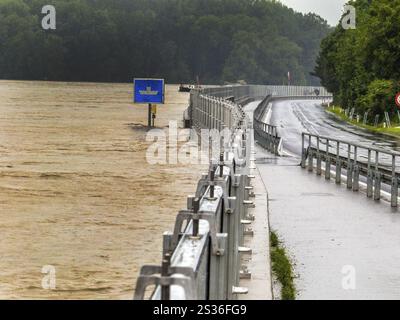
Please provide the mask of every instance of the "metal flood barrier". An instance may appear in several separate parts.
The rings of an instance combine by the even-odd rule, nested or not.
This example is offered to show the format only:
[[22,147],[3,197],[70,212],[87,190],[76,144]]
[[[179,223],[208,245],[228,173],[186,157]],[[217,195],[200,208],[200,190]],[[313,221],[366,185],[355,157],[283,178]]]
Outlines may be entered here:
[[[194,196],[189,196],[187,200],[187,208],[178,213],[173,231],[164,233],[163,238],[163,250],[160,265],[149,265],[141,267],[133,299],[141,300],[147,298],[156,300],[235,300],[239,294],[245,294],[248,290],[239,286],[240,277],[247,278],[251,275],[241,263],[241,256],[251,254],[251,249],[244,247],[244,237],[253,235],[250,226],[254,219],[247,210],[254,207],[254,194],[251,182],[254,177],[250,175],[251,149],[253,142],[253,124],[256,131],[255,137],[264,137],[271,149],[276,150],[278,136],[276,128],[260,121],[274,95],[302,95],[314,88],[307,87],[251,86],[225,86],[191,90],[189,107],[185,112],[185,124],[195,129],[197,135],[201,137],[203,129],[230,133],[221,140],[218,158],[212,160],[207,173],[203,175],[199,182]],[[241,106],[256,99],[264,99],[257,109],[257,121],[248,118]],[[270,142],[268,136],[274,137]]]
[[342,170],[345,170],[347,188],[354,191],[359,191],[360,187],[360,177],[366,181],[367,190],[367,197],[377,200],[381,199],[382,184],[390,185],[391,201],[392,207],[398,207],[398,194],[399,176],[397,160],[400,159],[400,153],[393,152],[336,139],[306,133],[302,133],[302,149],[301,168],[307,168],[311,173],[314,169],[314,164],[316,164],[316,171],[317,175],[322,175],[322,162],[325,162],[325,179],[331,180],[331,167],[335,166],[335,180],[337,184],[341,184],[342,180]]
[[[249,168],[252,137],[251,123],[239,105],[225,98],[234,95],[235,100],[247,96],[248,91],[240,87],[232,89],[224,88],[223,94],[220,88],[201,90],[192,90],[189,109],[192,125],[199,132],[205,128],[219,130],[230,129],[232,133],[229,140],[223,142],[218,159],[211,162],[208,173],[203,175],[199,182],[194,196],[189,196],[187,200],[187,208],[178,213],[173,232],[166,232],[163,236],[163,249],[161,265],[142,266],[137,282],[134,299],[141,300],[147,297],[154,300],[235,300],[238,294],[246,294],[248,289],[239,287],[240,276],[247,274],[241,265],[241,255],[251,253],[251,249],[243,247],[244,236],[252,233],[248,226],[253,219],[248,213],[248,208],[253,207],[254,203],[251,199],[254,195],[252,189]],[[212,96],[214,90],[219,97]]]

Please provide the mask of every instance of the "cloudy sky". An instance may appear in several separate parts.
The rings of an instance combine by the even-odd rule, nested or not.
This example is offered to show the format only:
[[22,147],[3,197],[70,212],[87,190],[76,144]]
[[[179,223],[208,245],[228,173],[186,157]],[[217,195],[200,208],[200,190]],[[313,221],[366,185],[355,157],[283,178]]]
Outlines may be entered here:
[[330,25],[336,26],[342,14],[343,5],[349,1],[347,0],[279,0],[285,5],[292,8],[296,11],[307,13],[312,12],[317,14],[327,20]]

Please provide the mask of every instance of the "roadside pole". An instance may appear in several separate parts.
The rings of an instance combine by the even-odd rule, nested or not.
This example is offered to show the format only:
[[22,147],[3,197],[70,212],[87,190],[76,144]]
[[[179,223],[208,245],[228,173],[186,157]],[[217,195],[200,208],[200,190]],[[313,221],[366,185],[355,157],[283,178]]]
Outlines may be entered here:
[[149,105],[151,106],[150,110],[149,121],[153,122],[152,123],[151,125],[154,129],[155,125],[155,121],[157,112],[157,106],[158,105],[154,104]]
[[148,108],[148,129],[151,129],[152,127],[152,105],[153,104],[149,103]]

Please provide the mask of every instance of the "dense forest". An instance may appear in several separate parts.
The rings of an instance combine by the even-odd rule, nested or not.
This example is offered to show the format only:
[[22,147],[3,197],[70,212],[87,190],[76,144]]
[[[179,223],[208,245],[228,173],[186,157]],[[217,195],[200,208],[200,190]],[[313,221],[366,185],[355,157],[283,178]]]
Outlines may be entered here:
[[373,121],[376,114],[381,116],[386,110],[392,117],[396,115],[395,94],[400,91],[400,24],[399,20],[400,6],[400,0],[357,0],[348,2],[356,7],[357,19],[356,29],[344,30],[340,24],[322,43],[320,56],[317,60],[316,74],[322,79],[322,84],[335,94],[336,103],[345,108],[355,108],[356,112],[361,113],[368,112],[369,123]]
[[33,79],[48,80],[126,82],[135,77],[164,77],[169,83],[192,82],[198,77],[202,83],[220,83],[244,80],[250,83],[284,84],[288,82],[287,75],[289,70],[294,84],[317,84],[320,80],[312,75],[321,40],[332,30],[318,15],[297,13],[276,1],[258,0],[52,0],[51,4],[55,6],[57,15],[56,30],[43,30],[41,24],[44,15],[40,11],[49,1],[39,0],[0,0],[0,79]]

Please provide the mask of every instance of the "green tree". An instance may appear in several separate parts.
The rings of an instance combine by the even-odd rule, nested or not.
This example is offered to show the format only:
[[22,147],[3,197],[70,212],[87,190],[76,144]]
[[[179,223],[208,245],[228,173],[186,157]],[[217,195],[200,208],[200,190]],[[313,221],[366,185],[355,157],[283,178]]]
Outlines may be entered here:
[[218,83],[241,80],[261,83],[282,84],[285,80],[287,72],[291,72],[297,84],[318,83],[318,79],[310,75],[315,65],[315,60],[321,40],[330,30],[326,22],[318,16],[297,13],[276,1],[252,0],[52,0],[57,12],[57,29],[44,31],[41,26],[43,0],[0,0],[0,77],[11,79],[38,79],[80,81],[131,81],[133,77],[164,77],[169,82],[183,82],[194,81],[198,75],[202,83]]

